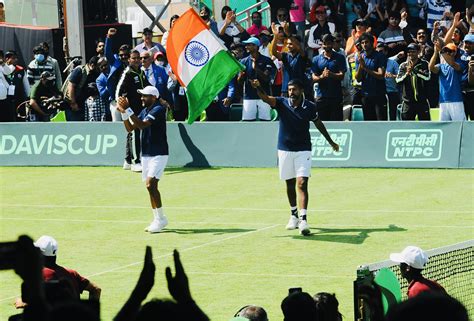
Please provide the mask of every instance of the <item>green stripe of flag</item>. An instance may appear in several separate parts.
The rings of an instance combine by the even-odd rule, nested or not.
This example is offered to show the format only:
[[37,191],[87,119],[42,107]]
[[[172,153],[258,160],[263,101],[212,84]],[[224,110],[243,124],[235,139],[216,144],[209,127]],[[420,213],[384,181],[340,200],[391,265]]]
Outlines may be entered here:
[[196,75],[188,85],[186,94],[188,101],[188,123],[192,124],[197,117],[201,115],[202,111],[206,109],[214,99],[240,70],[244,70],[244,66],[242,65],[232,56],[226,50],[221,50],[214,56],[208,62]]

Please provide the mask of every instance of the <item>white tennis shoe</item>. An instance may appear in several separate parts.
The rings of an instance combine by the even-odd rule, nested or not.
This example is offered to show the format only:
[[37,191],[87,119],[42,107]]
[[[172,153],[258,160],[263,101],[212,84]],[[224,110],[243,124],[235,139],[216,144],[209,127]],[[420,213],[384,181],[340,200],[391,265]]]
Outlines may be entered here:
[[298,228],[299,219],[295,216],[294,215],[290,215],[290,218],[287,225],[286,224],[286,229],[289,230],[293,230]]
[[168,224],[168,221],[165,215],[160,219],[156,219],[152,221],[150,225],[146,228],[145,229],[146,232],[153,233],[158,233],[162,231]]
[[300,220],[298,226],[301,235],[302,235],[306,236],[310,234],[310,229],[308,224],[306,220]]

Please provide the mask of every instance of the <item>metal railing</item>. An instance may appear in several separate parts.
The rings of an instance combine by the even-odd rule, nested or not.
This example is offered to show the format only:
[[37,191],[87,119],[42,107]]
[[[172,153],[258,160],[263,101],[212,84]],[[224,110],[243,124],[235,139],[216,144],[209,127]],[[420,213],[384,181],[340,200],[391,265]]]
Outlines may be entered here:
[[262,0],[264,1],[260,1],[244,10],[239,12],[236,14],[238,22],[245,28],[250,27],[252,23],[251,20],[251,14],[256,11],[260,12],[262,15],[262,25],[269,26],[271,25],[271,21],[270,6],[266,0]]

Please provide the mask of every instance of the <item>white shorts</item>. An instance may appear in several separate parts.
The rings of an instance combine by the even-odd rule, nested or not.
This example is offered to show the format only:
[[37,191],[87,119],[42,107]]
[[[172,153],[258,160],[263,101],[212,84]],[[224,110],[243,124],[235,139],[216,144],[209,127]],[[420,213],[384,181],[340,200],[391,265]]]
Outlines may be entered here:
[[142,181],[146,181],[147,177],[153,177],[159,180],[162,176],[168,160],[168,155],[160,155],[158,156],[142,156],[141,160],[142,168]]
[[266,103],[262,100],[248,100],[244,99],[243,101],[242,120],[256,120],[257,116],[257,110],[258,112],[258,118],[261,120],[271,120],[271,109],[270,105]]
[[439,104],[440,108],[440,121],[465,121],[466,119],[463,102],[452,102],[448,103],[441,103]]
[[310,169],[311,171],[312,158],[311,151],[301,151],[295,152],[278,150],[278,158],[280,179],[285,180],[292,179],[298,177],[310,177],[311,175]]

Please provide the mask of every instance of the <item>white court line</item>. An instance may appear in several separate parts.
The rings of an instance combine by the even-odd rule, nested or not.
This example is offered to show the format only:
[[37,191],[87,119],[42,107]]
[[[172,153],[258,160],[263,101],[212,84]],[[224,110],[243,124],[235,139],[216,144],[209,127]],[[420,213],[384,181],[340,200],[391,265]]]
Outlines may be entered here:
[[[350,213],[354,212],[369,213],[474,213],[474,209],[468,210],[398,210],[376,209],[310,209],[309,212],[346,212]],[[59,205],[37,204],[2,204],[0,207],[6,207],[23,208],[27,207],[44,208],[87,208],[110,209],[149,209],[149,206],[118,205]],[[240,208],[206,207],[197,207],[193,206],[189,207],[168,206],[164,207],[168,209],[193,210],[207,210],[230,211],[269,211],[288,212],[288,209],[277,208],[279,209],[271,208]]]
[[[255,230],[246,232],[239,234],[216,240],[187,248],[179,250],[180,253],[182,253],[197,249],[214,244],[223,242],[231,239],[235,239],[240,237],[274,228],[274,227],[281,226],[281,224],[276,224],[269,226]],[[123,266],[115,268],[101,272],[93,274],[87,277],[92,277],[101,275],[119,270],[123,269],[127,267],[136,265],[143,264],[143,260]],[[156,257],[157,259],[172,256],[172,253],[169,253]]]
[[[29,221],[66,222],[89,223],[101,223],[138,224],[145,224],[149,221],[141,220],[100,220],[78,219],[73,219],[37,218],[0,217],[0,220],[13,221]],[[267,225],[272,223],[257,223],[259,222],[252,223],[230,222],[208,222],[198,221],[194,222],[190,221],[180,221],[173,223],[178,226],[183,225],[214,225],[237,226],[244,226],[251,228],[250,226]],[[380,228],[389,228],[389,225],[357,224],[319,224],[313,227],[314,229],[335,227],[340,228]],[[406,228],[449,228],[470,229],[474,226],[470,225],[407,225],[403,223],[396,223],[402,225],[397,227]],[[394,223],[390,224],[394,226]]]
[[[303,276],[300,274],[282,274],[260,273],[261,274],[253,273],[226,272],[206,272],[192,271],[190,272],[186,271],[186,275],[204,275],[215,276],[213,275],[220,276],[242,276],[259,277],[263,277],[294,278],[300,278]],[[352,275],[337,275],[317,274],[313,274],[309,275],[304,273],[304,278],[323,278],[341,279],[352,278]],[[129,271],[119,271],[115,273],[131,273],[138,272],[135,270],[131,270]]]
[[[281,226],[281,224],[275,224],[270,226],[269,226],[255,230],[239,234],[205,243],[187,248],[178,250],[180,253],[184,253],[193,250],[197,249],[214,244],[223,242],[232,239],[234,239],[251,234],[263,231],[274,228],[274,227]],[[143,260],[140,261],[121,266],[111,269],[86,276],[88,278],[94,277],[124,269],[130,267],[143,264]],[[170,253],[166,254],[153,258],[158,259],[168,257],[170,257],[174,254]],[[0,303],[1,302],[13,299],[19,296],[19,295],[8,297],[9,298],[0,299]]]

